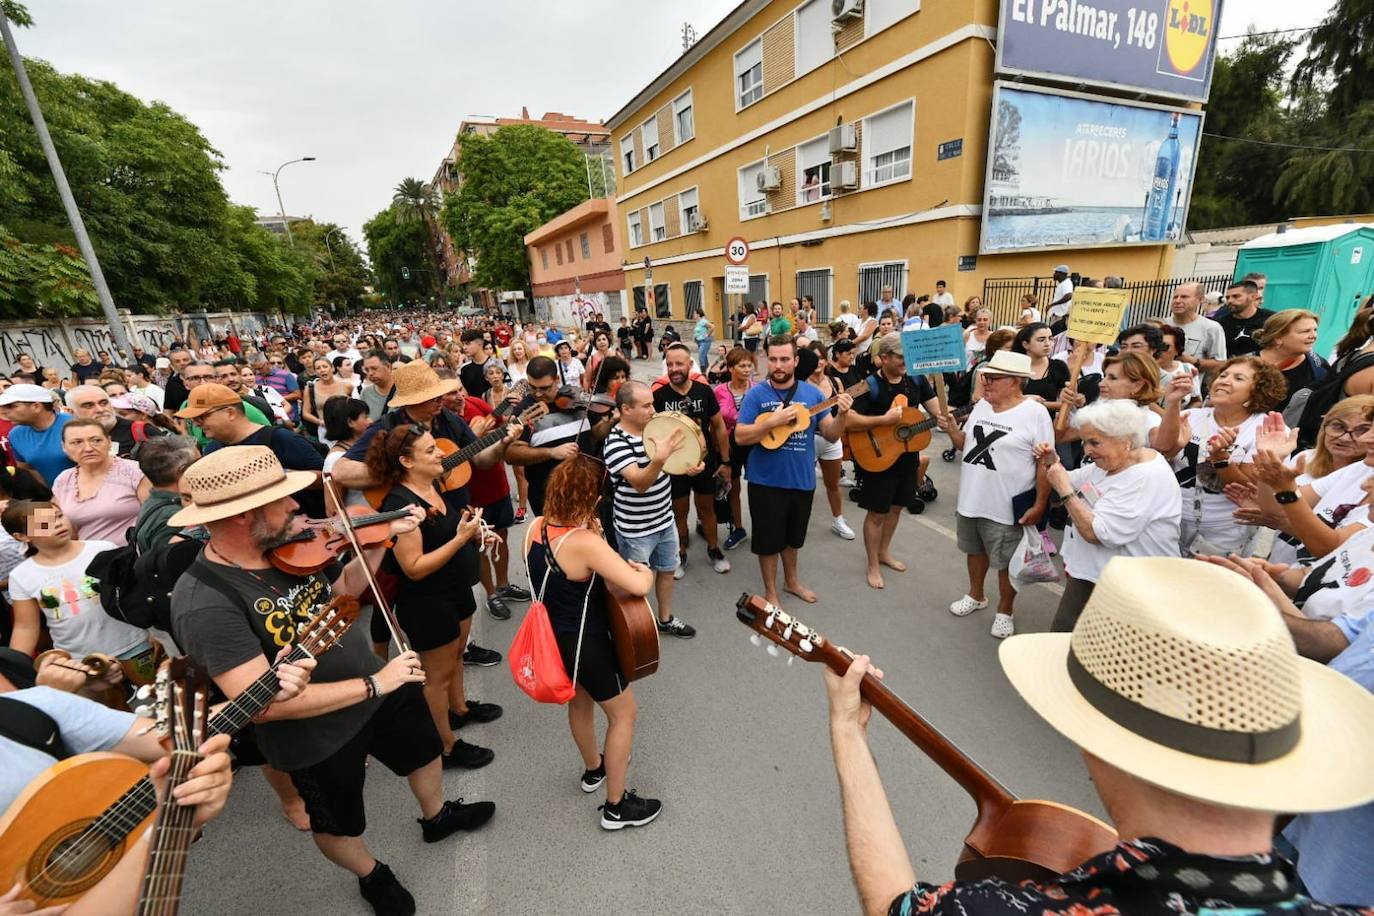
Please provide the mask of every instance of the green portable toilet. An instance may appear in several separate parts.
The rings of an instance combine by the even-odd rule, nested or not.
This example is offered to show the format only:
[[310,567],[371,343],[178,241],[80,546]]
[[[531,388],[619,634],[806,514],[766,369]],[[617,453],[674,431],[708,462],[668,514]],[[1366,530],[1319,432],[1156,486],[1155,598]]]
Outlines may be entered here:
[[1320,316],[1319,334],[1315,352],[1327,358],[1349,326],[1360,302],[1374,291],[1374,225],[1348,223],[1288,230],[1259,237],[1243,245],[1238,253],[1235,271],[1237,279],[1252,271],[1267,274],[1264,307],[1274,310],[1297,308],[1308,309]]

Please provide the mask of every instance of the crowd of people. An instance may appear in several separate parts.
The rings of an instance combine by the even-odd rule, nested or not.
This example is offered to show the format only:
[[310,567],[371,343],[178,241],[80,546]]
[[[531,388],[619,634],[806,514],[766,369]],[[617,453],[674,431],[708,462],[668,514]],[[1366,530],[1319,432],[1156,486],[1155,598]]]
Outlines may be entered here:
[[[1235,855],[1293,895],[1374,905],[1374,884],[1358,853],[1374,818],[1371,779],[1328,769],[1312,679],[1344,703],[1358,731],[1341,756],[1374,743],[1367,619],[1374,594],[1374,296],[1327,359],[1313,352],[1319,318],[1308,311],[1264,309],[1264,276],[1239,279],[1212,312],[1200,285],[1179,284],[1168,316],[1123,328],[1114,346],[1071,340],[1066,323],[1077,279],[1061,264],[1044,311],[1033,296],[1004,328],[975,296],[958,306],[942,281],[929,296],[882,294],[824,325],[809,298],[742,306],[722,327],[698,313],[688,343],[668,324],[655,349],[648,312],[611,324],[595,313],[580,327],[428,312],[372,314],[134,352],[127,365],[79,350],[71,367],[38,367],[27,354],[0,383],[4,462],[0,483],[0,576],[9,613],[0,614],[0,692],[49,715],[72,751],[114,749],[152,760],[157,754],[132,740],[137,720],[65,694],[105,697],[150,681],[160,657],[186,655],[205,667],[222,697],[234,699],[269,669],[332,595],[358,595],[371,612],[337,647],[300,668],[284,666],[279,697],[234,743],[238,763],[262,766],[287,819],[355,880],[377,914],[414,913],[414,897],[365,841],[364,778],[369,757],[410,783],[425,843],[483,827],[496,805],[446,798],[443,771],[481,769],[507,750],[468,740],[505,711],[470,695],[463,668],[501,664],[502,654],[473,641],[478,612],[507,621],[525,601],[542,606],[574,690],[567,715],[584,793],[603,793],[598,824],[612,831],[652,823],[665,803],[626,787],[638,709],[609,632],[607,588],[649,599],[660,636],[692,639],[691,603],[675,591],[699,538],[705,576],[734,573],[727,554],[749,543],[765,600],[777,609],[824,599],[802,573],[819,481],[833,537],[863,543],[864,582],[876,591],[911,573],[897,554],[902,518],[936,499],[927,447],[866,468],[859,447],[919,417],[944,435],[959,472],[953,523],[969,580],[947,609],[958,618],[988,609],[987,573],[999,580],[991,636],[1013,637],[1018,590],[1035,581],[1063,580],[1051,634],[1007,641],[1000,652],[1011,681],[1035,710],[1080,746],[1123,841],[1111,869],[1135,872],[1135,892],[1278,913],[1253,886],[1163,889],[1155,865],[1183,856],[1200,875],[1220,874]],[[865,744],[862,656],[844,677],[828,674],[832,732],[856,882],[869,912],[1059,912],[1105,880],[1094,870],[1019,889],[916,883]],[[389,535],[307,573],[281,563],[281,551],[346,512]],[[955,322],[963,325],[968,371],[936,379],[908,375],[901,333]],[[1226,704],[1288,729],[1302,710],[1302,741],[1242,757],[1208,749],[1254,724],[1210,719],[1193,708]],[[120,562],[169,574],[163,618],[132,618],[110,593]],[[1253,680],[1197,676],[1188,666],[1226,667],[1239,652],[1288,674]],[[219,743],[206,759],[205,817],[222,808],[228,781]],[[1139,669],[1157,671],[1176,699],[1127,695]],[[1325,786],[1307,793],[1253,774],[1279,760],[1290,778]],[[1301,814],[1276,841],[1281,860],[1262,831],[1275,810]],[[1,779],[0,810],[42,769],[31,761],[21,777]],[[0,760],[26,753],[0,709]],[[843,514],[845,489],[864,514],[857,533]],[[1132,740],[1149,767],[1122,758]],[[512,581],[512,550],[528,581]]]

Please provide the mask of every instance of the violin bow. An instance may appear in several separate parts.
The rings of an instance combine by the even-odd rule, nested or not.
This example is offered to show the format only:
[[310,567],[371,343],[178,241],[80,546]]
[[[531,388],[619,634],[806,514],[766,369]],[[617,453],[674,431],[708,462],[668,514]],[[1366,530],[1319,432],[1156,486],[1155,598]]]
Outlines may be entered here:
[[351,518],[344,509],[345,504],[333,480],[332,474],[324,472],[321,477],[325,488],[334,503],[336,515],[372,590],[377,610],[383,614],[394,643],[400,653],[410,651],[410,645],[407,637],[381,589],[354,533]]

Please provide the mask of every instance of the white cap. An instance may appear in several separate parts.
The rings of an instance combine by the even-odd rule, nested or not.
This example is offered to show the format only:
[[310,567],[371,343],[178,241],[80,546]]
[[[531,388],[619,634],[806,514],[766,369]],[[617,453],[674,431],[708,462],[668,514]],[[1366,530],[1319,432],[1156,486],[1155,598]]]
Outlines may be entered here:
[[33,384],[14,384],[0,394],[0,406],[6,406],[21,402],[30,403],[53,403],[53,394],[49,389]]

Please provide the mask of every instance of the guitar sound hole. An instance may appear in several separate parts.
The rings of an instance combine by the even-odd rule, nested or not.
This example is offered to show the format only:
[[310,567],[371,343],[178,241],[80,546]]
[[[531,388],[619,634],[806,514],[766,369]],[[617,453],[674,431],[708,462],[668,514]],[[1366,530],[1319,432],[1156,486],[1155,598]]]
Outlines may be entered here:
[[68,824],[48,837],[31,858],[26,882],[34,893],[44,900],[58,900],[80,895],[92,887],[111,870],[119,860],[124,844],[115,844],[97,830],[86,831],[95,819],[86,819]]

